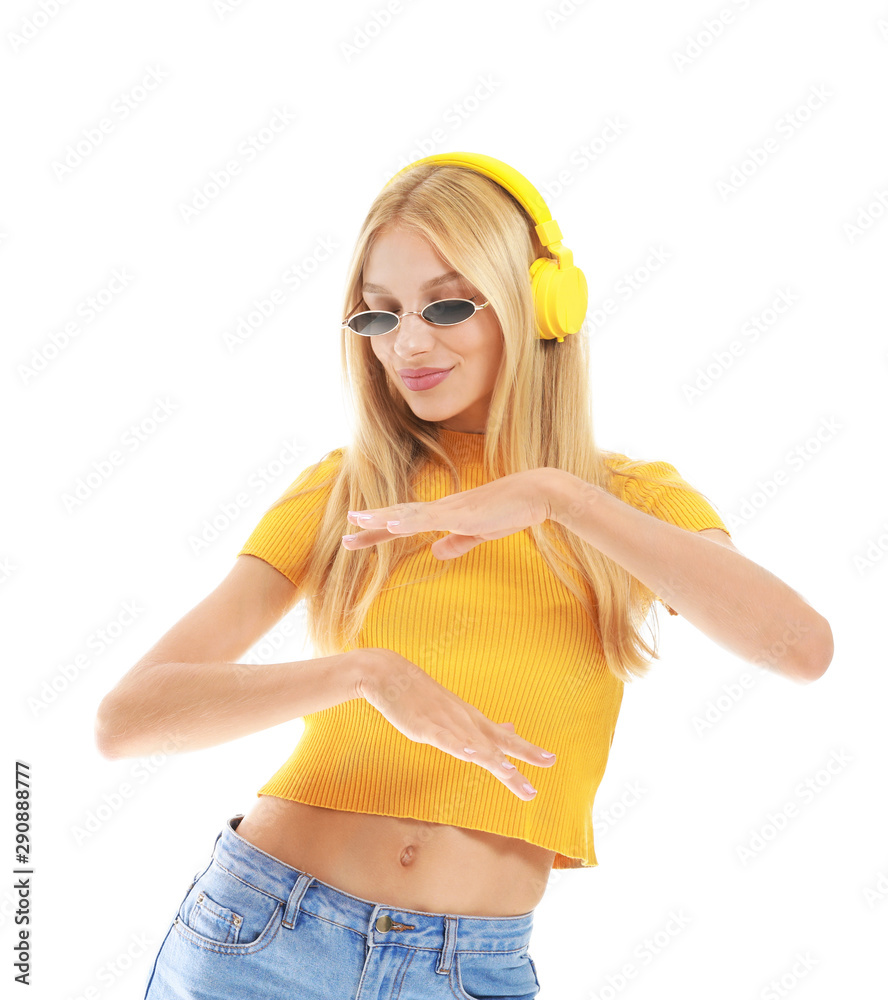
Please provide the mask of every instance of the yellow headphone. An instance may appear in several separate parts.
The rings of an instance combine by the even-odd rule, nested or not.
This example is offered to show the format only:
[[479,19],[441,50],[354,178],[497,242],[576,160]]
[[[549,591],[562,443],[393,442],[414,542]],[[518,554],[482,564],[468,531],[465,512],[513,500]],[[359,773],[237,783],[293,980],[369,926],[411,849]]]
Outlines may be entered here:
[[460,152],[429,155],[401,169],[386,183],[386,187],[402,174],[419,165],[433,163],[466,167],[486,176],[500,185],[520,203],[531,217],[541,243],[553,254],[555,259],[540,257],[533,261],[529,270],[539,339],[563,341],[565,336],[579,331],[586,314],[588,302],[588,289],[584,273],[573,264],[573,252],[563,246],[561,230],[536,188],[516,170],[501,161],[487,155]]

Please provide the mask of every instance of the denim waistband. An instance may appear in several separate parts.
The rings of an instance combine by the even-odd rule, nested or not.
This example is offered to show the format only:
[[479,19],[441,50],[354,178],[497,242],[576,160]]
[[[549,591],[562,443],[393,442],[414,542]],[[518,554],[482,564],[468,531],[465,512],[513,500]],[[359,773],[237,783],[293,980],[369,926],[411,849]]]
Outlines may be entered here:
[[486,916],[434,913],[386,905],[352,895],[288,865],[263,851],[236,833],[236,828],[244,814],[237,814],[226,821],[214,844],[213,859],[220,865],[254,887],[280,900],[284,905],[283,927],[293,929],[300,910],[338,923],[365,935],[371,945],[395,941],[417,947],[479,952],[520,950],[528,947],[532,931],[534,911],[514,916]]

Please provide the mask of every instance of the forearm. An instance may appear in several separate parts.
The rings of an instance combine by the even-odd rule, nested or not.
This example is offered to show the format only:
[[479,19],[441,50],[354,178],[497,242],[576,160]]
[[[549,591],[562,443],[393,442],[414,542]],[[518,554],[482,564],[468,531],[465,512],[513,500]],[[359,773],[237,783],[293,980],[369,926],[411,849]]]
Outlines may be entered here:
[[102,700],[96,719],[96,741],[102,755],[109,758],[141,756],[156,752],[175,753],[192,751],[224,743],[358,697],[368,650],[354,650],[334,655],[293,662],[265,665],[218,662],[173,662],[149,665],[134,671]]
[[724,648],[745,659],[800,681],[810,680],[822,673],[825,647],[832,645],[828,623],[792,588],[758,564],[733,549],[638,510],[604,490],[560,470],[553,470],[551,500],[552,518],[614,560],[681,615]]

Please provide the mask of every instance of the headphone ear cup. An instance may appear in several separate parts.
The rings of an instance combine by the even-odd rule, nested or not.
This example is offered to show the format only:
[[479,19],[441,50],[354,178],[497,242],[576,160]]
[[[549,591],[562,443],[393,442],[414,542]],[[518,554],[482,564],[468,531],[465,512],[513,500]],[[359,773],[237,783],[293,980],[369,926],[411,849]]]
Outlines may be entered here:
[[563,339],[566,335],[578,333],[586,316],[588,302],[588,286],[583,272],[574,265],[559,270],[557,259],[541,257],[533,261],[529,270],[539,339]]

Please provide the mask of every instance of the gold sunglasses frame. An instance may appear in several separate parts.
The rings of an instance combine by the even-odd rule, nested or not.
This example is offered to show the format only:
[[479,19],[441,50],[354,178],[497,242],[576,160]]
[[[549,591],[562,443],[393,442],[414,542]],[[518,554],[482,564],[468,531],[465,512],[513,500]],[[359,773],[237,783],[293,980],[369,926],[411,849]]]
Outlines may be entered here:
[[[469,299],[451,296],[428,304],[422,310],[405,312],[400,315],[389,310],[362,310],[342,322],[341,327],[357,335],[366,337],[386,335],[397,331],[403,318],[408,315],[421,315],[424,310],[442,302],[453,301],[467,302],[474,307],[474,312],[463,320],[449,324],[437,324],[422,317],[425,321],[436,327],[448,328],[468,321],[474,317],[478,311],[485,308],[490,304],[489,300],[480,305]],[[351,319],[368,313],[388,313],[396,318],[397,322],[393,329],[383,334],[366,334],[353,330],[348,324]]]

